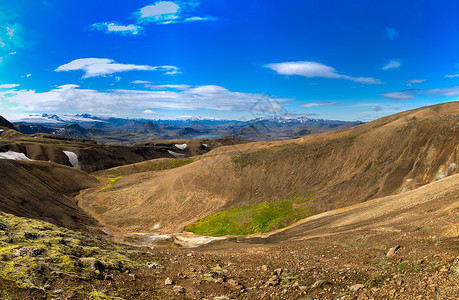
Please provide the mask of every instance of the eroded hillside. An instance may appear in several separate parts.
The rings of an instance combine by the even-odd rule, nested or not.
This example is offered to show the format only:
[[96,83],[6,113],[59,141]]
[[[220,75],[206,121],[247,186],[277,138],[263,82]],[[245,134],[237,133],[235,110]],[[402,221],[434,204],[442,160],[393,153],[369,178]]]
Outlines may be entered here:
[[98,222],[89,216],[77,205],[77,201],[73,197],[82,189],[95,186],[99,183],[96,178],[82,171],[72,168],[53,163],[28,161],[20,161],[0,159],[0,211],[13,214],[17,216],[32,218],[50,222],[56,225],[87,232],[95,230],[98,226]]
[[[459,102],[453,102],[405,112],[379,119],[357,127],[310,136],[295,140],[266,143],[253,143],[223,147],[210,152],[194,162],[181,167],[165,171],[142,172],[121,177],[108,188],[101,190],[103,186],[85,192],[80,198],[85,208],[102,223],[131,232],[170,232],[182,230],[186,226],[213,213],[230,208],[284,199],[296,194],[312,193],[316,195],[306,204],[311,208],[309,215],[366,201],[375,198],[405,192],[450,175],[457,173],[459,122]],[[278,227],[286,226],[296,220],[285,220]]]

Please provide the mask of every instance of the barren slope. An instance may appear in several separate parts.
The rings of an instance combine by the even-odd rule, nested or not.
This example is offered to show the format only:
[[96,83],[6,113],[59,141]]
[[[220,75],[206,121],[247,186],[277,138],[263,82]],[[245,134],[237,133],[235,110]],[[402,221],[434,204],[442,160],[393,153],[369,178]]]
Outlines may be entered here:
[[46,221],[59,226],[86,231],[90,231],[92,227],[98,227],[98,222],[85,213],[77,204],[76,200],[72,197],[82,189],[95,186],[99,183],[96,178],[76,169],[52,163],[32,161],[17,161],[0,159],[0,211],[13,214],[19,216],[33,218]]
[[103,223],[129,231],[154,232],[169,232],[181,230],[185,226],[212,213],[231,207],[272,201],[297,193],[315,192],[316,196],[310,204],[313,208],[312,214],[350,205],[376,198],[408,191],[457,172],[459,123],[459,102],[454,102],[413,110],[382,118],[354,128],[313,135],[294,140],[268,143],[253,143],[219,148],[210,152],[197,161],[182,167],[160,172],[155,171],[127,175],[121,178],[112,186],[103,190],[99,188],[83,193],[80,198],[84,207]]

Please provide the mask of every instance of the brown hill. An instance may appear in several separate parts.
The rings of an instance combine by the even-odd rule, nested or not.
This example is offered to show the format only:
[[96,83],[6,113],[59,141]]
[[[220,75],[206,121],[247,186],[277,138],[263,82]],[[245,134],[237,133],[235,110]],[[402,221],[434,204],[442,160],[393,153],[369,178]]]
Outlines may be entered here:
[[94,231],[92,227],[98,227],[98,222],[89,216],[78,206],[76,201],[73,197],[82,189],[95,186],[99,183],[97,179],[79,170],[53,163],[32,161],[17,161],[0,159],[0,211],[24,217],[28,217],[43,220],[53,224],[83,231]]
[[129,231],[168,232],[181,230],[185,226],[212,213],[229,208],[271,201],[287,197],[292,194],[312,192],[316,195],[309,204],[313,209],[310,214],[316,214],[324,211],[342,207],[389,195],[403,193],[457,172],[459,123],[459,102],[453,102],[409,111],[382,118],[353,128],[303,137],[295,140],[265,143],[261,142],[219,148],[210,152],[197,161],[182,167],[162,172],[151,172],[128,175],[120,179],[111,187],[97,193],[86,191],[81,197],[82,204],[103,223]]

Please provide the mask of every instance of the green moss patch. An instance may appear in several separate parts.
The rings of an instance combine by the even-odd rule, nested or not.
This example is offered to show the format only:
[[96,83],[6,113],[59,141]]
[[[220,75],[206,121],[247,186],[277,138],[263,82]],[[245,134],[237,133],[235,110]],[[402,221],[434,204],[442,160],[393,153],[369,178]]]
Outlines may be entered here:
[[315,194],[309,193],[296,193],[286,198],[277,200],[272,202],[232,208],[215,213],[203,219],[185,227],[185,230],[198,234],[211,236],[234,235],[246,235],[256,233],[262,233],[285,227],[301,219],[305,218],[312,209],[307,204]]
[[123,271],[140,266],[136,262],[130,259],[131,252],[106,241],[96,239],[68,229],[55,226],[49,223],[32,219],[18,217],[0,212],[0,276],[4,279],[15,282],[19,287],[45,289],[46,283],[63,275],[82,278],[101,278],[109,271]]
[[119,177],[108,177],[107,179],[111,181],[112,182],[108,184],[108,185],[101,189],[102,190],[104,190],[111,187],[116,181],[122,178],[122,176],[117,176]]

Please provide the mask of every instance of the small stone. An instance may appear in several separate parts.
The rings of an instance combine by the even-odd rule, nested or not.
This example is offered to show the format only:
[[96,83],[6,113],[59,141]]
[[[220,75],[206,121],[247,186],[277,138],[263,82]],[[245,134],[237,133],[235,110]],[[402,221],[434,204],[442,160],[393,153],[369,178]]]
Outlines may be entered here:
[[173,287],[173,290],[177,293],[181,293],[181,294],[185,293],[186,289],[185,291],[185,288],[176,285],[176,286]]
[[266,286],[276,286],[278,285],[280,280],[278,276],[276,275],[272,276],[266,283]]
[[365,287],[364,286],[363,284],[356,284],[354,285],[349,287],[349,290],[353,292],[355,292]]
[[132,281],[135,281],[136,279],[135,274],[128,274],[131,278]]
[[216,279],[216,282],[219,283],[223,283],[224,282],[224,278],[220,277]]
[[426,261],[424,259],[420,259],[416,261],[416,265],[421,265]]
[[236,286],[238,285],[238,282],[237,281],[233,279],[230,279],[227,281],[229,285]]
[[167,279],[166,277],[165,284],[166,285],[172,285],[174,283],[173,280],[168,277]]
[[159,264],[155,262],[147,262],[146,265],[149,269],[150,268],[155,269],[160,267],[160,264]]
[[268,266],[266,265],[262,265],[261,269],[262,271],[267,272],[268,270]]
[[446,266],[444,266],[438,271],[443,272],[448,272],[449,270],[450,269]]
[[389,250],[386,255],[388,258],[392,258],[401,247],[401,246],[398,245],[394,247],[389,249]]
[[328,281],[324,280],[317,280],[311,287],[312,289],[320,287],[329,286],[332,284]]
[[53,294],[60,294],[64,293],[64,290],[62,289],[57,289],[53,291]]

